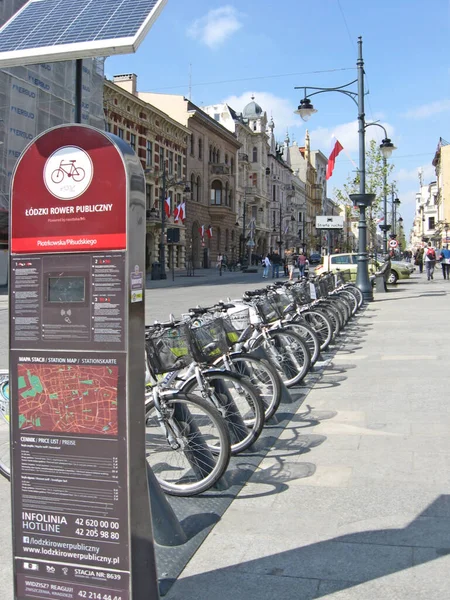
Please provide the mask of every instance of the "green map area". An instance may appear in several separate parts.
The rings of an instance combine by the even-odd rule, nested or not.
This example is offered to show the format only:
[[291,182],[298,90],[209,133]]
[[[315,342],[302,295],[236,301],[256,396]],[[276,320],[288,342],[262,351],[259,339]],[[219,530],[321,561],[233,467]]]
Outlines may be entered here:
[[68,366],[67,365],[27,364],[18,364],[19,420],[19,427],[25,430],[87,434],[118,435],[117,405],[118,366]]

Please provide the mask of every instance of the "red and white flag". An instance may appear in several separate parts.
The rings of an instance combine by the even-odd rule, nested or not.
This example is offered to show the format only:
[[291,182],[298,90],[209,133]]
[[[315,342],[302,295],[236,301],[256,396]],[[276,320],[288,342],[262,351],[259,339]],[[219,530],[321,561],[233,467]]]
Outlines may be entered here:
[[179,212],[178,216],[180,220],[181,220],[183,224],[186,218],[186,205],[184,201],[179,207]]
[[377,221],[377,224],[379,224],[383,222],[384,220],[384,216],[380,217]]
[[199,226],[199,232],[202,239],[204,239],[205,231],[205,227],[203,224],[200,228]]
[[336,139],[336,141],[333,149],[329,157],[328,162],[326,174],[326,180],[328,180],[332,175],[335,165],[336,158],[343,149],[343,147],[340,142]]
[[170,196],[166,198],[164,202],[164,210],[167,217],[168,218],[170,218],[171,214],[171,200]]
[[178,205],[174,208],[173,217],[174,215],[174,223],[178,223],[179,219],[180,211],[180,204],[176,204]]
[[212,227],[213,226],[209,225],[207,230],[207,234],[208,238],[210,238],[211,239],[213,235],[212,228]]

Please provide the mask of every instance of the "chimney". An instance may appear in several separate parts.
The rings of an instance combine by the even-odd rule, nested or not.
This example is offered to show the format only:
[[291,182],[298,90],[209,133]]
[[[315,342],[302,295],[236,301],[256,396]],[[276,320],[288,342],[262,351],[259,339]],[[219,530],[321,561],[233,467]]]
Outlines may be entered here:
[[115,75],[113,78],[113,83],[114,83],[129,93],[135,96],[137,95],[137,74],[122,74],[120,75]]

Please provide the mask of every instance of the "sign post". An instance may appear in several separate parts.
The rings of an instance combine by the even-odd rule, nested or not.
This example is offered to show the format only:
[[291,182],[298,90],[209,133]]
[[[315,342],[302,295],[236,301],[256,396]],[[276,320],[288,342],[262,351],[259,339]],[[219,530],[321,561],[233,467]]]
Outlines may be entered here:
[[17,163],[12,184],[10,236],[10,372],[12,455],[13,538],[15,598],[130,600],[157,600],[158,593],[146,469],[143,394],[145,383],[144,353],[145,189],[141,163],[129,146],[116,137],[87,126],[67,125],[45,131],[30,144]]

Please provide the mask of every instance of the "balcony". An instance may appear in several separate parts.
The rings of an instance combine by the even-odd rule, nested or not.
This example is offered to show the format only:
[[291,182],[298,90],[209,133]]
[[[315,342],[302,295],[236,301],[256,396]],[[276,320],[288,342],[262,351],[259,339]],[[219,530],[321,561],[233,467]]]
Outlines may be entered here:
[[241,163],[247,163],[249,162],[249,158],[248,154],[241,152],[239,152],[238,155],[238,161]]
[[210,173],[213,175],[229,175],[230,173],[230,166],[225,164],[210,164]]

